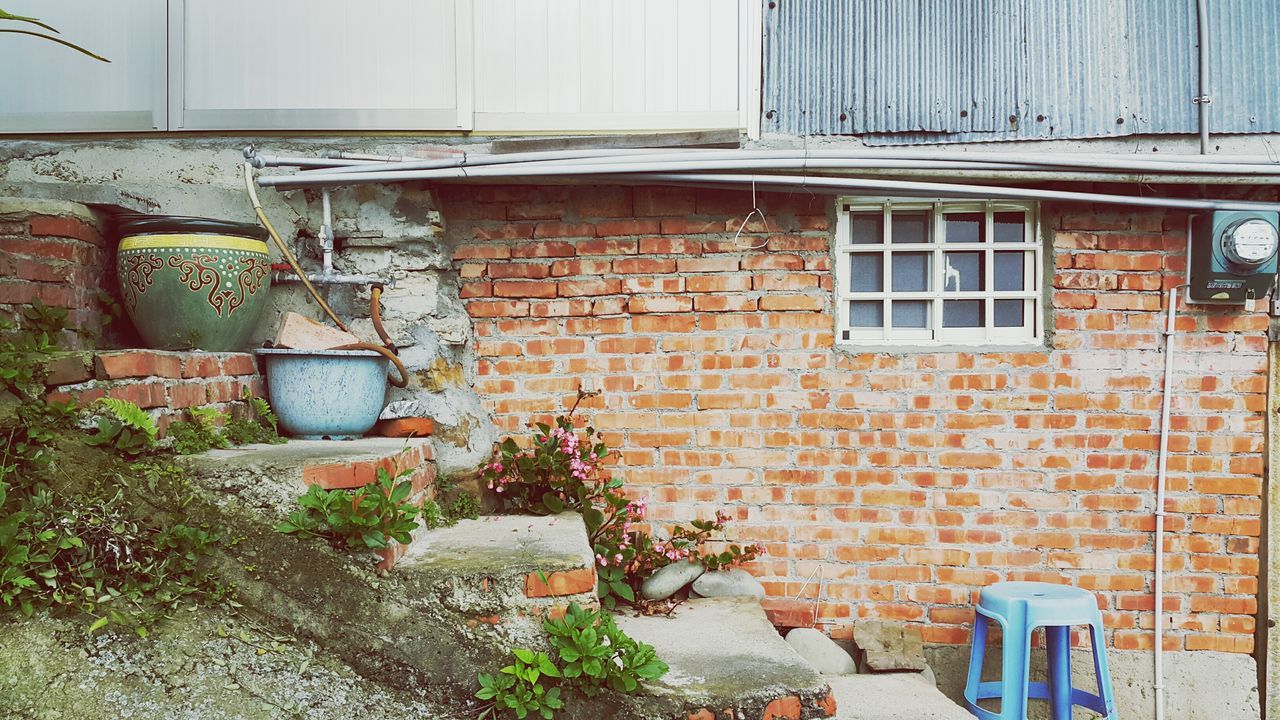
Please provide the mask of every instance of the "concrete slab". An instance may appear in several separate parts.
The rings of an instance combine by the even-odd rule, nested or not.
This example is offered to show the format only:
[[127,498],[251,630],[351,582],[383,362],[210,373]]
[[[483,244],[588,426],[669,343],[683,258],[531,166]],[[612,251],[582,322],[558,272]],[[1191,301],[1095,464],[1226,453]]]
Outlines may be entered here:
[[830,684],[837,706],[836,720],[972,720],[973,716],[946,696],[917,672],[851,675],[826,678]]
[[826,679],[814,670],[775,630],[756,598],[695,598],[678,607],[671,616],[638,617],[619,614],[616,618],[619,627],[635,639],[653,645],[658,654],[670,667],[668,675],[646,687],[647,694],[680,697],[686,707],[706,707],[717,713],[724,708],[751,708],[790,696],[798,697],[804,707],[814,706],[829,693]]
[[399,572],[453,577],[480,576],[496,577],[540,571],[548,572],[592,567],[594,560],[583,520],[577,513],[567,512],[554,516],[528,516],[522,515],[486,516],[473,520],[463,520],[452,527],[442,528],[423,534],[410,545],[398,565]]
[[362,486],[374,481],[377,466],[386,466],[390,470],[421,466],[423,471],[414,475],[415,487],[429,484],[434,478],[434,469],[429,462],[432,451],[428,440],[409,440],[377,437],[346,441],[291,440],[281,445],[255,444],[216,450],[175,458],[194,480],[211,489],[237,497],[243,502],[274,517],[282,517],[295,508],[297,497],[306,491],[307,484],[318,484],[327,488]]

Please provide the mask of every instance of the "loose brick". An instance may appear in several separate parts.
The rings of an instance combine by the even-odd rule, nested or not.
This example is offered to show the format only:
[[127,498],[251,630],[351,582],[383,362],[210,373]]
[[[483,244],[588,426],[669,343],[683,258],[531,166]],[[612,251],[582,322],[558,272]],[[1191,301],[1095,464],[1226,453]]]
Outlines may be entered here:
[[547,573],[529,573],[525,579],[525,596],[531,598],[554,597],[590,593],[594,593],[596,588],[596,575],[594,567]]

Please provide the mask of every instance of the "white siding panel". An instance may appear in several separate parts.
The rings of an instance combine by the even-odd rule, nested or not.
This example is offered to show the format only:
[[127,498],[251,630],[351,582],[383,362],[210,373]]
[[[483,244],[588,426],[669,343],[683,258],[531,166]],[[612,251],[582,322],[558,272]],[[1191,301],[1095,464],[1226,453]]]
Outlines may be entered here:
[[740,0],[475,0],[477,91],[483,100],[477,107],[477,130],[592,130],[738,127],[740,72],[744,47]]
[[178,0],[183,5],[181,81],[175,91],[181,95],[182,128],[193,129],[314,128],[419,129],[457,126],[458,64],[455,52],[455,4],[464,0],[271,0]]
[[[5,0],[3,9],[14,14],[36,17],[58,29],[63,37],[110,59],[110,63],[99,62],[70,49],[38,38],[16,34],[3,34],[0,49],[0,132],[39,132],[117,130],[147,130],[165,127],[164,99],[165,0],[115,0],[109,4],[79,0]],[[7,23],[14,28],[44,32],[36,27]]]

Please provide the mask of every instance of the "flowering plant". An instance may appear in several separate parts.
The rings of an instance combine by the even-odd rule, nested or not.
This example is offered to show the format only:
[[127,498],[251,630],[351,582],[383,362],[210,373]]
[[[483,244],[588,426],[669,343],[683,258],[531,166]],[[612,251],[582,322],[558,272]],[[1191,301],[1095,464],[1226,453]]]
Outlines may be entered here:
[[483,480],[496,495],[503,510],[553,515],[568,509],[582,513],[596,558],[598,582],[597,592],[605,607],[612,608],[619,600],[636,603],[636,591],[647,577],[668,564],[692,558],[711,570],[753,560],[765,552],[760,544],[744,546],[729,544],[720,552],[702,553],[702,546],[723,530],[731,516],[718,511],[714,520],[695,519],[688,525],[675,525],[666,539],[657,538],[642,530],[648,509],[645,499],[629,499],[624,493],[622,479],[603,475],[600,464],[610,453],[599,432],[588,426],[580,437],[574,426],[571,414],[555,418],[554,425],[539,423],[529,448],[525,449],[509,438],[500,443],[493,461],[484,467]]

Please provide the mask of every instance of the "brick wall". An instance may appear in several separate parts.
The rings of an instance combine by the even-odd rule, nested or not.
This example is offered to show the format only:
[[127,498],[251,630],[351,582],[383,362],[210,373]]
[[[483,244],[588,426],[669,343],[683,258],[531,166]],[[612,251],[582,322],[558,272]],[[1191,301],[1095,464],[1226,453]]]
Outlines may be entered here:
[[[680,520],[728,507],[735,540],[766,542],[770,555],[751,569],[766,583],[774,607],[801,618],[814,612],[837,635],[862,616],[918,622],[931,643],[965,643],[977,588],[1003,578],[1068,582],[1097,592],[1116,649],[1151,648],[1153,494],[1160,403],[1162,288],[1178,283],[1184,268],[1184,214],[1045,206],[1054,245],[1052,348],[988,353],[851,354],[833,349],[830,247],[834,200],[805,193],[762,196],[770,232],[755,222],[735,244],[732,233],[751,206],[749,193],[654,188],[448,187],[441,199],[468,310],[474,321],[477,386],[505,432],[567,407],[579,385],[604,392],[584,411],[617,449],[630,486],[650,496],[657,518]],[[1256,608],[1265,388],[1265,316],[1197,308],[1181,318],[1168,480],[1167,647],[1250,652]]]
[[172,420],[183,419],[187,408],[212,405],[226,409],[234,407],[228,404],[241,400],[245,388],[258,397],[266,397],[265,383],[252,354],[243,353],[169,352],[148,350],[122,350],[69,354],[49,364],[47,382],[51,389],[48,399],[57,402],[76,401],[81,408],[104,396],[130,401],[142,408],[155,412],[162,435]]
[[[40,301],[47,305],[69,309],[70,326],[96,334],[104,329],[103,309],[98,299],[99,290],[115,295],[114,246],[103,237],[98,219],[85,206],[65,202],[0,198],[0,312],[11,317],[18,307]],[[68,338],[67,345],[84,346],[83,338]]]

